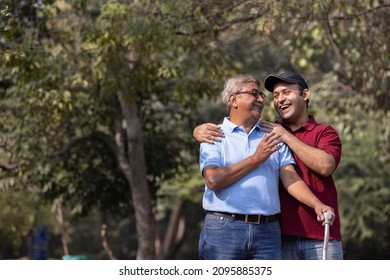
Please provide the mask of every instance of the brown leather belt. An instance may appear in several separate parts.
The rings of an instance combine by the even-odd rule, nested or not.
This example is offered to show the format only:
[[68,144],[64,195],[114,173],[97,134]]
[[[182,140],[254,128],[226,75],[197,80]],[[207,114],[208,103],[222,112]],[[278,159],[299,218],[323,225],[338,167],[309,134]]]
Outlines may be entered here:
[[240,220],[245,222],[246,223],[251,224],[255,224],[266,223],[275,221],[279,220],[279,214],[269,215],[271,216],[259,215],[255,215],[235,214],[223,212],[207,211],[205,212],[208,214],[228,218],[233,221],[236,220]]

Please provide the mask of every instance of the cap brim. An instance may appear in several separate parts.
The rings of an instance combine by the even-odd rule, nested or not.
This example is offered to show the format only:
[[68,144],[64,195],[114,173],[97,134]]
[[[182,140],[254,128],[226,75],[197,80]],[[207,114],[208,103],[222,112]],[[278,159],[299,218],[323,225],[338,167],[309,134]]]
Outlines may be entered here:
[[265,78],[264,82],[264,86],[268,91],[273,92],[274,85],[279,82],[282,81],[286,81],[274,75],[269,75]]

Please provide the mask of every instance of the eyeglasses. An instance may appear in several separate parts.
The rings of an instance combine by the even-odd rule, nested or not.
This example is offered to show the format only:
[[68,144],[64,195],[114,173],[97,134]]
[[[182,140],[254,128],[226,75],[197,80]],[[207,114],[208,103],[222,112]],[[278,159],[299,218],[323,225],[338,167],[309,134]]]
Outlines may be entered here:
[[256,98],[257,99],[260,95],[264,100],[266,99],[266,95],[262,92],[257,89],[253,89],[249,91],[243,91],[236,94],[250,94]]

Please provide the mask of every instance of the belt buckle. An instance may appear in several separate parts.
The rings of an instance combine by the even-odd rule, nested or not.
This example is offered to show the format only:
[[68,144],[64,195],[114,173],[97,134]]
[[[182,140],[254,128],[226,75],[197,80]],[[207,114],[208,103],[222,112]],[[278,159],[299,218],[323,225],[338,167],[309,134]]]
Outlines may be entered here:
[[260,224],[261,222],[261,215],[257,215],[257,220],[255,221],[249,221],[249,216],[252,216],[250,215],[245,215],[245,223],[250,224]]

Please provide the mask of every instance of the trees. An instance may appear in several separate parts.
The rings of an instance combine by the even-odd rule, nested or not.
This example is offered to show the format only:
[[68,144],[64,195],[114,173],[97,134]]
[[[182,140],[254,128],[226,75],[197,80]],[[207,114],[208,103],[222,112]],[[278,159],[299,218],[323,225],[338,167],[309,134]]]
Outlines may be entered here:
[[[1,141],[0,152],[0,189],[38,187],[48,200],[60,199],[76,213],[84,215],[96,207],[102,213],[115,213],[137,219],[138,258],[164,258],[164,254],[155,251],[155,211],[162,202],[156,199],[162,186],[163,195],[171,195],[167,190],[188,198],[188,192],[178,193],[181,188],[199,186],[200,182],[188,183],[187,172],[196,172],[197,148],[191,137],[192,128],[199,122],[212,120],[201,110],[211,106],[223,80],[235,72],[250,72],[259,76],[294,69],[303,72],[318,89],[313,108],[342,131],[347,147],[367,142],[368,137],[360,128],[366,125],[365,116],[375,119],[376,134],[375,149],[364,154],[346,153],[346,167],[340,166],[340,186],[346,185],[341,174],[355,176],[353,158],[377,154],[376,169],[388,169],[389,162],[388,93],[389,4],[385,1],[198,1],[116,1],[90,0],[22,2],[8,0],[1,3],[0,70]],[[367,195],[375,194],[377,206],[366,215],[388,208],[385,173],[378,173],[376,187],[365,190]],[[367,236],[364,227],[347,227],[348,236]],[[347,190],[341,189],[341,199],[354,198],[362,189]],[[370,178],[360,178],[359,186],[373,186]],[[356,214],[343,209],[343,219],[347,220]],[[359,196],[361,200],[355,211],[360,212],[366,196]],[[385,220],[381,219],[368,227],[374,229]],[[180,220],[176,219],[171,227],[176,228]],[[204,101],[198,109],[199,99]]]
[[[205,14],[209,12],[208,7],[217,12],[214,19],[226,16],[219,8],[231,9],[230,5],[221,4],[214,6],[210,3],[194,4],[189,1],[174,3],[158,2],[154,3],[134,1],[125,4],[117,1],[73,1],[69,2],[47,1],[42,5],[33,5],[29,2],[16,3],[9,1],[9,6],[3,9],[6,29],[2,59],[5,63],[2,68],[3,80],[9,83],[3,99],[10,97],[20,110],[13,121],[15,135],[13,146],[4,150],[10,155],[7,164],[15,164],[14,173],[7,173],[5,177],[17,177],[20,184],[38,185],[50,199],[65,197],[64,201],[85,214],[91,205],[98,205],[102,211],[119,208],[124,205],[132,210],[136,221],[139,249],[137,259],[151,259],[155,257],[155,224],[153,212],[152,196],[160,181],[171,177],[187,159],[182,154],[186,149],[186,142],[180,143],[180,135],[169,136],[186,112],[185,108],[212,88],[207,84],[221,74],[215,70],[224,65],[222,56],[214,54],[216,40],[205,34],[212,34],[213,28]],[[153,150],[148,165],[146,159],[147,149],[145,137],[159,137],[160,150]],[[149,113],[161,111],[173,117],[168,124],[156,122]],[[122,198],[129,197],[122,188],[125,181],[130,190],[131,199],[124,202]],[[95,175],[102,175],[98,186],[92,183]],[[175,136],[176,142],[162,143],[163,138],[173,140]],[[116,191],[119,197],[106,201]],[[112,184],[118,185],[118,190],[112,191]],[[79,187],[86,183],[89,187]]]

